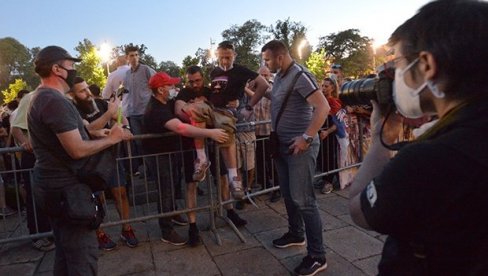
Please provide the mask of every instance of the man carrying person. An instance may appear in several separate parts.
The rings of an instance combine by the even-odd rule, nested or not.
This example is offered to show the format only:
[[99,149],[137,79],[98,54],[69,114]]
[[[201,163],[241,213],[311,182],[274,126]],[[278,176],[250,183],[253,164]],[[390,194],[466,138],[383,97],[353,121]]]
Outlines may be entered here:
[[[292,59],[285,44],[281,41],[273,40],[262,46],[262,57],[266,65],[272,73],[276,73],[273,86],[271,108],[273,129],[277,134],[279,141],[279,156],[275,157],[275,161],[281,192],[284,199],[288,217],[289,231],[280,238],[273,240],[273,246],[280,248],[305,244],[305,233],[307,240],[307,255],[295,269],[295,273],[299,275],[314,275],[327,267],[322,236],[322,223],[317,207],[313,185],[313,181],[319,147],[318,131],[324,122],[330,108],[314,78],[309,72]],[[251,105],[260,98],[262,94],[252,100]],[[276,124],[278,113],[280,113],[278,124]],[[284,112],[279,112],[282,107]],[[284,103],[286,97],[288,102]]]
[[[210,107],[204,103],[210,96],[211,90],[204,85],[204,78],[202,70],[199,66],[189,66],[186,71],[186,77],[188,81],[188,86],[181,90],[176,98],[175,107],[175,114],[183,121],[204,129],[206,121],[214,127],[223,127],[229,136],[234,136],[233,130],[227,126],[215,124],[215,122],[208,122],[211,116]],[[196,205],[196,200],[194,200],[194,188],[200,180],[205,179],[206,168],[210,167],[214,176],[217,177],[216,174],[215,162],[212,164],[208,159],[204,148],[205,144],[203,139],[194,139],[194,143],[197,154],[197,162],[195,162],[195,172],[190,179],[191,173],[190,169],[193,167],[191,153],[184,156],[185,160],[184,164],[185,178],[188,184],[187,189],[187,204],[192,205]],[[229,188],[227,177],[227,168],[224,162],[220,161],[220,179],[222,195],[222,200],[226,201],[230,199]],[[234,211],[231,204],[223,206],[227,212],[227,216],[233,223],[237,227],[243,226],[248,223],[243,219]],[[196,114],[193,108],[199,105],[204,106],[205,112]],[[196,221],[195,212],[188,213],[190,224]],[[223,156],[226,149],[235,159],[235,146],[233,152],[228,148],[223,148],[221,156]],[[214,147],[209,148],[210,159],[213,160],[215,156]],[[234,144],[234,139],[228,139],[232,142],[226,141],[226,145]],[[205,169],[201,167],[201,163],[209,163]],[[193,141],[186,141],[186,144],[191,146]],[[208,160],[202,162],[199,160]]]
[[[111,124],[117,123],[117,104],[94,98],[90,92],[88,84],[80,77],[76,77],[72,88],[69,93],[72,97],[73,101],[83,120],[88,122],[87,128],[95,130],[104,128],[109,129]],[[114,170],[111,181],[107,184],[115,200],[117,210],[121,220],[129,220],[129,204],[126,187],[126,181],[123,167],[117,162],[118,169]],[[130,247],[136,247],[138,243],[137,239],[130,224],[124,223],[122,227],[120,238]],[[97,231],[97,236],[99,248],[107,251],[113,249],[117,246],[100,227]],[[128,122],[126,118],[122,116],[121,122],[124,127],[124,131],[131,133],[127,128]],[[99,197],[104,202],[105,198],[102,192]]]
[[[191,137],[204,138],[210,138],[220,143],[224,143],[230,136],[222,129],[206,129],[198,128],[180,121],[174,113],[174,97],[176,93],[175,85],[180,82],[180,78],[173,78],[163,72],[159,72],[149,79],[149,86],[153,92],[144,114],[144,133],[159,134],[174,132],[180,135]],[[170,172],[171,162],[170,152],[181,150],[178,136],[169,136],[164,138],[165,142],[161,143],[161,138],[155,138],[143,140],[144,149],[147,153],[159,155],[148,158],[150,170],[159,177],[158,181],[159,185],[161,200],[158,200],[158,211],[163,213],[175,210],[174,196]],[[177,233],[172,227],[170,217],[159,218],[159,224],[162,234],[161,241],[176,245],[184,245],[187,241]],[[189,215],[190,224],[189,233],[190,244],[193,246],[200,244],[200,239],[194,215]],[[195,196],[196,190],[196,182],[192,187],[187,199],[188,204],[196,206],[196,200]],[[188,181],[186,173],[186,180]]]
[[76,72],[72,65],[82,60],[73,57],[63,48],[56,46],[49,46],[42,49],[35,58],[35,72],[41,77],[41,84],[35,91],[28,114],[28,127],[34,153],[37,160],[34,167],[34,181],[36,185],[34,191],[38,204],[45,209],[50,221],[54,234],[56,246],[56,253],[54,265],[54,275],[97,275],[97,270],[98,250],[97,250],[94,231],[85,226],[80,226],[61,216],[63,201],[63,190],[81,183],[76,172],[88,160],[85,158],[124,140],[130,138],[117,123],[112,127],[106,137],[91,141],[80,116],[74,105],[63,95],[72,88]]

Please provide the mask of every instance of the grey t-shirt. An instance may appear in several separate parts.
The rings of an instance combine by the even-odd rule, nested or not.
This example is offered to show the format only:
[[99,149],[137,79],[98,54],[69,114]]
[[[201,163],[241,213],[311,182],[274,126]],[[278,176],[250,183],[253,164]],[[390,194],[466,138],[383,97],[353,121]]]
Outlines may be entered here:
[[73,174],[73,169],[77,169],[84,163],[85,159],[76,160],[72,159],[64,149],[56,135],[56,134],[78,129],[83,140],[89,140],[89,137],[84,128],[82,120],[75,106],[64,96],[58,91],[48,88],[38,88],[32,100],[28,115],[28,127],[33,148],[36,158],[35,169],[43,171],[48,171],[54,178],[56,174],[64,176]]
[[[289,143],[292,138],[302,135],[306,130],[310,124],[312,118],[313,108],[306,100],[313,92],[319,88],[313,75],[306,69],[295,63],[294,62],[287,71],[278,73],[275,78],[271,95],[271,105],[272,127],[277,133],[282,143]],[[295,77],[300,71],[304,71],[298,79],[288,100],[277,126],[276,121],[278,113],[282,105],[287,92]]]

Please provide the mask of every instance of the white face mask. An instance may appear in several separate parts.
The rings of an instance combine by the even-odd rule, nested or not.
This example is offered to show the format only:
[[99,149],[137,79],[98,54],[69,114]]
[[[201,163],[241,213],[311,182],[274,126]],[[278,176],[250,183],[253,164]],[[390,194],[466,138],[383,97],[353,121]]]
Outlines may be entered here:
[[169,91],[169,98],[167,99],[171,100],[175,98],[177,96],[178,92],[175,88],[171,88]]
[[404,74],[416,64],[420,60],[417,58],[408,65],[403,69],[395,69],[395,77],[393,91],[393,98],[397,109],[404,117],[413,119],[422,117],[423,115],[420,104],[420,97],[419,95],[424,89],[427,86],[433,95],[438,98],[442,98],[446,95],[436,87],[437,86],[430,80],[424,82],[421,86],[416,89],[409,87],[405,82],[404,78]]

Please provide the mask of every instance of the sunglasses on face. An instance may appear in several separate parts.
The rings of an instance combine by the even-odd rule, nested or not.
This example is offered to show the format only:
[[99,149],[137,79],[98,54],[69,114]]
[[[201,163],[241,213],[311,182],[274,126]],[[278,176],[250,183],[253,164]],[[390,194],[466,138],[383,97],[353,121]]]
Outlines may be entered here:
[[342,66],[339,64],[335,64],[330,67],[333,69],[342,69]]

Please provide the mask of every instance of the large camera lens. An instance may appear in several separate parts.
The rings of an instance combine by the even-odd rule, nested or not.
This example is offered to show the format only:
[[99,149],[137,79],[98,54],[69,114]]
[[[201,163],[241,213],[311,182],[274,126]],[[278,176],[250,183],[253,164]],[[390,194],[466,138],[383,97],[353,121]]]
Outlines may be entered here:
[[377,93],[376,84],[378,80],[377,78],[369,78],[365,79],[361,79],[347,82],[342,85],[339,96],[340,100],[346,105],[370,105],[370,100],[377,100]]
[[370,101],[374,100],[378,102],[382,113],[384,114],[390,107],[394,107],[393,96],[393,92],[394,68],[390,67],[378,73],[378,77],[360,79],[344,83],[340,90],[339,97],[343,104],[352,106],[359,105],[371,105]]

